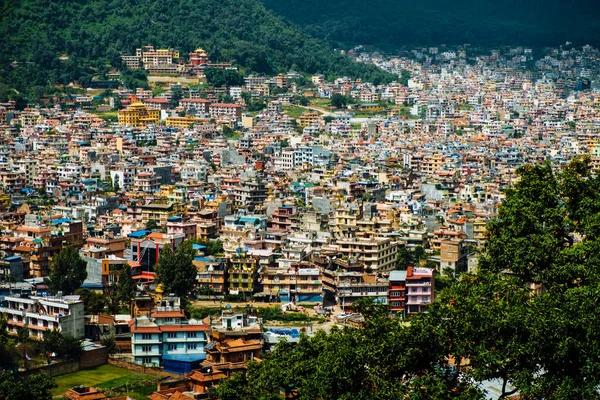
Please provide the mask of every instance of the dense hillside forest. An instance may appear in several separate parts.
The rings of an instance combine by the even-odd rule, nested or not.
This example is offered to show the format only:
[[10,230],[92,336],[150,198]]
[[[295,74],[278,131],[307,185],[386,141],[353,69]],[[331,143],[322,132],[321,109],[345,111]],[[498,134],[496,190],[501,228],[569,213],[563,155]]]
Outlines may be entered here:
[[267,7],[305,28],[308,33],[336,44],[346,46],[357,44],[370,45],[389,50],[408,45],[470,44],[482,46],[521,45],[539,46],[556,45],[569,41],[579,44],[600,45],[600,10],[597,0],[534,0],[530,1],[514,0],[485,1],[471,0],[432,0],[428,1],[386,0],[365,1],[361,0],[262,0]]
[[[336,53],[322,41],[309,36],[293,25],[272,14],[257,0],[62,0],[49,2],[41,0],[13,0],[15,4],[0,22],[0,83],[21,90],[35,86],[37,91],[52,84],[66,84],[74,80],[88,79],[93,75],[103,75],[113,66],[119,66],[121,54],[133,54],[136,47],[149,44],[179,49],[184,55],[198,47],[205,47],[213,61],[231,62],[242,67],[246,72],[275,73],[291,69],[301,72],[351,76],[376,81],[390,81],[394,77],[370,65],[355,63],[349,58]],[[12,0],[2,0],[3,5]]]

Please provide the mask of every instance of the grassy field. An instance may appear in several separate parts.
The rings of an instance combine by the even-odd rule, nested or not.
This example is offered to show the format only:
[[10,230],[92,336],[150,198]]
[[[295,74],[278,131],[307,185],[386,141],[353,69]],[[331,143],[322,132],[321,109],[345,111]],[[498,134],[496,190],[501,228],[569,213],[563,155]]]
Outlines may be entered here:
[[145,399],[149,395],[156,390],[156,380],[159,378],[156,376],[133,372],[128,370],[107,364],[93,369],[83,370],[73,373],[60,376],[55,378],[58,387],[52,391],[53,396],[59,396],[75,386],[80,385],[97,387],[107,394],[112,396],[116,395],[125,394],[129,389],[129,396],[137,400]]
[[283,109],[285,114],[292,118],[299,118],[302,114],[302,113],[306,111],[311,111],[299,106],[290,105],[288,106],[284,106]]
[[98,117],[103,119],[106,121],[117,121],[118,119],[118,111],[110,111],[108,112],[97,112],[95,113]]
[[331,99],[321,98],[310,98],[309,100],[311,105],[321,107],[328,109],[330,106]]

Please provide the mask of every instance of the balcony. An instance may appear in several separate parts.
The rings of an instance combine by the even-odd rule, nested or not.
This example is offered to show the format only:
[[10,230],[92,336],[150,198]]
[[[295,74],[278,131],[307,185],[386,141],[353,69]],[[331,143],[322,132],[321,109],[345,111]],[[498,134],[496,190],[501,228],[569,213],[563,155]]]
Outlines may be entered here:
[[149,351],[135,350],[133,354],[134,357],[144,357],[161,356],[161,353],[159,349],[154,349]]
[[408,305],[430,305],[431,303],[431,301],[415,300],[409,300],[405,303]]
[[151,339],[146,339],[136,338],[135,335],[132,338],[132,344],[136,345],[153,344],[158,344],[162,343],[161,338],[157,335]]

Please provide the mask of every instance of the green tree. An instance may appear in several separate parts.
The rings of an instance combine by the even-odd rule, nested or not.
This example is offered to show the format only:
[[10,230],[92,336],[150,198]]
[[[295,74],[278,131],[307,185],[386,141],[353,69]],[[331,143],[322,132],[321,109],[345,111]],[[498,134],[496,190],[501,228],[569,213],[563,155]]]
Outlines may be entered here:
[[103,311],[106,305],[105,298],[102,294],[90,290],[85,288],[80,288],[75,291],[75,294],[80,296],[80,297],[84,302],[84,313],[92,315],[96,315]]
[[330,101],[330,105],[333,107],[340,109],[345,107],[348,103],[348,99],[344,96],[338,93],[334,93],[336,94],[333,94]]
[[69,360],[78,360],[81,356],[83,351],[80,340],[71,336],[66,336],[56,329],[46,332],[41,346],[44,352],[49,353],[56,353],[59,358],[63,358]]
[[159,228],[159,226],[155,219],[149,219],[146,223],[146,227],[145,225],[146,230],[154,230]]
[[157,282],[163,285],[163,289],[164,293],[174,293],[183,300],[187,299],[190,295],[195,287],[196,275],[197,274],[196,267],[192,264],[195,254],[192,242],[188,240],[180,244],[175,254],[169,246],[165,246],[161,251],[157,265],[155,267]]
[[397,252],[396,257],[396,269],[401,270],[406,270],[410,266],[414,266],[414,255],[412,251],[405,247],[401,247],[399,251]]
[[365,324],[362,328],[346,327],[342,328],[334,327],[329,334],[319,330],[313,337],[302,335],[298,344],[284,342],[279,344],[274,351],[264,356],[261,363],[249,362],[247,374],[239,374],[224,382],[213,391],[222,398],[233,399],[281,399],[280,390],[299,399],[424,399],[428,398],[443,399],[449,398],[480,399],[483,395],[467,381],[454,380],[440,368],[434,368],[434,362],[440,356],[436,352],[437,346],[419,347],[426,344],[422,339],[426,335],[416,331],[412,332],[398,319],[389,318],[389,307],[370,301],[362,301],[355,304],[356,309],[365,316]]
[[57,294],[60,290],[65,295],[73,294],[81,285],[87,276],[87,262],[81,258],[77,249],[71,246],[66,246],[61,249],[59,253],[54,256],[48,282],[49,292]]
[[131,300],[132,300],[135,293],[135,283],[132,278],[131,269],[128,264],[120,264],[115,271],[117,277],[115,281],[111,283],[106,292],[106,296],[107,302],[112,313],[115,314],[119,313],[120,306],[129,308]]
[[33,399],[40,400],[52,400],[51,389],[58,387],[55,381],[44,373],[39,373],[26,377],[21,377],[15,372],[4,370],[0,370],[0,398],[8,400],[29,400]]

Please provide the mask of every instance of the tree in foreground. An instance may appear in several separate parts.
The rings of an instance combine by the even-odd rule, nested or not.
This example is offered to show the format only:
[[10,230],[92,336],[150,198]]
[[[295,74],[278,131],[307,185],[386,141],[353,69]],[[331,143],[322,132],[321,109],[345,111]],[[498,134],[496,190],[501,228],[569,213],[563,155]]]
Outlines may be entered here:
[[197,272],[196,267],[192,264],[195,254],[192,242],[188,240],[180,244],[174,254],[170,246],[165,246],[161,251],[158,262],[155,268],[157,282],[162,284],[164,294],[173,293],[178,296],[183,300],[187,299],[195,286]]
[[21,377],[15,372],[0,370],[0,398],[7,400],[52,400],[51,389],[58,387],[56,382],[44,373],[39,373],[26,377]]
[[500,392],[494,396],[501,400],[517,393],[524,399],[600,399],[600,319],[595,317],[600,296],[600,178],[591,173],[588,158],[574,160],[560,171],[554,170],[548,165],[524,166],[517,171],[521,181],[506,192],[506,198],[497,215],[488,225],[489,236],[482,251],[479,271],[475,274],[463,274],[442,291],[426,313],[413,317],[408,325],[389,317],[385,306],[371,303],[360,303],[356,309],[366,317],[363,328],[333,328],[330,334],[319,332],[313,337],[302,337],[298,344],[282,343],[259,363],[251,362],[247,371],[223,383],[213,391],[224,399],[250,399],[281,398],[280,389],[300,399],[483,399],[485,389],[478,382],[494,380],[500,383]]
[[87,262],[81,258],[77,249],[71,246],[64,246],[57,255],[54,256],[50,273],[48,280],[49,291],[55,294],[61,291],[65,295],[71,295],[78,289],[87,277]]

